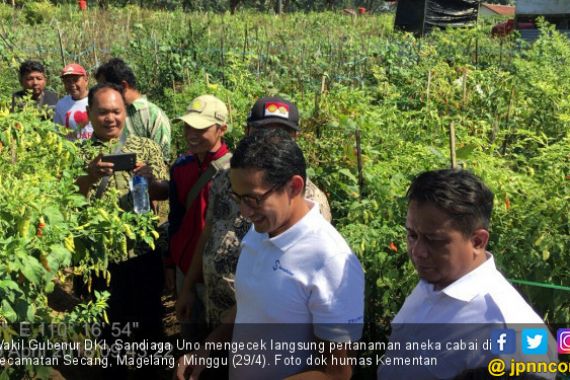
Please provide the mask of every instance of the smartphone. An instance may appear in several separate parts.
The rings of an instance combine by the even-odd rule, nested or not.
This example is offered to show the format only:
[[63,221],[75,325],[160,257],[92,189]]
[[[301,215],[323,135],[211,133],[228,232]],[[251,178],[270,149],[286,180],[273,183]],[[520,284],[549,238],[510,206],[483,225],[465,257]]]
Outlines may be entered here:
[[121,153],[119,154],[104,155],[101,160],[104,162],[110,162],[114,164],[113,171],[130,171],[135,168],[136,160],[136,153]]

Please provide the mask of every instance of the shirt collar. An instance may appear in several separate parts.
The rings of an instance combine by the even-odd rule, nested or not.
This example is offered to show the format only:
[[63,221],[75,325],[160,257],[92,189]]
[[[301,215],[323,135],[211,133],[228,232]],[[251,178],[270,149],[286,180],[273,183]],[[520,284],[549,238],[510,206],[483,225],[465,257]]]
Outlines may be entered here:
[[489,282],[492,278],[492,274],[497,271],[492,254],[486,251],[487,259],[484,263],[446,287],[440,292],[450,297],[461,301],[468,302],[474,299],[478,295],[485,291],[489,286],[493,286]]
[[320,215],[320,213],[314,202],[307,199],[304,200],[308,205],[310,209],[308,213],[305,215],[296,223],[288,229],[277,236],[272,238],[268,238],[267,240],[283,252],[287,250],[292,246],[304,235],[311,231],[315,225],[315,221]]
[[129,106],[138,111],[139,110],[147,107],[148,103],[148,101],[145,95],[141,95],[140,97],[133,101],[133,103]]

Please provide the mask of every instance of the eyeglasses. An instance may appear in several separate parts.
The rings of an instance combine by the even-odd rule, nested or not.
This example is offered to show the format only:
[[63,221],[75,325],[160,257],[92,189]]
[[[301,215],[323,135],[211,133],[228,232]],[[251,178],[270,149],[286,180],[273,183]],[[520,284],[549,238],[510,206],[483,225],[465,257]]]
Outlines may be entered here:
[[230,196],[239,206],[242,201],[246,205],[251,208],[256,208],[260,206],[273,192],[283,185],[275,185],[264,193],[260,195],[240,195],[234,192],[235,191],[230,191]]

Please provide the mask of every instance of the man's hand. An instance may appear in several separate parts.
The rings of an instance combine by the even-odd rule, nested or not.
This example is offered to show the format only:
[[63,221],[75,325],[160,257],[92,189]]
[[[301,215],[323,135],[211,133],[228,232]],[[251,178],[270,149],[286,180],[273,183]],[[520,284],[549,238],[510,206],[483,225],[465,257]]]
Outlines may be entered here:
[[146,163],[142,162],[137,162],[133,171],[137,176],[141,176],[146,178],[149,184],[150,184],[155,181],[155,178],[152,167],[148,166]]
[[113,174],[113,170],[114,164],[110,162],[106,162],[102,161],[103,154],[101,153],[90,162],[87,167],[87,176],[93,184],[101,178],[105,176],[109,176]]
[[196,297],[195,293],[193,288],[191,289],[183,289],[179,295],[178,294],[177,300],[175,306],[176,314],[179,321],[182,322],[190,320],[192,310]]
[[149,195],[152,200],[164,200],[168,199],[169,184],[168,181],[163,181],[156,179],[152,167],[148,166],[143,162],[137,162],[135,166],[134,173],[139,176],[145,177],[147,179],[149,186]]
[[191,363],[197,363],[199,358],[207,358],[210,354],[209,350],[202,349],[186,354],[180,358],[178,362],[178,366],[176,372],[176,379],[179,380],[198,380],[202,371],[207,367],[204,365],[191,365]]

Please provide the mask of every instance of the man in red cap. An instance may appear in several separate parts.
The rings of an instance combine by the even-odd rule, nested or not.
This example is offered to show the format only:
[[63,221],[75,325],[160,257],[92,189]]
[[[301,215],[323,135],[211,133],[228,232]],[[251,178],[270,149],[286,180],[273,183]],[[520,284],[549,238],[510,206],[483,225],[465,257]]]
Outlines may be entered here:
[[60,74],[66,91],[68,95],[59,100],[56,106],[54,121],[59,124],[63,125],[70,130],[68,136],[71,140],[79,139],[83,140],[91,138],[93,132],[93,128],[89,122],[86,108],[88,101],[88,75],[85,69],[79,64],[73,63],[65,66]]

